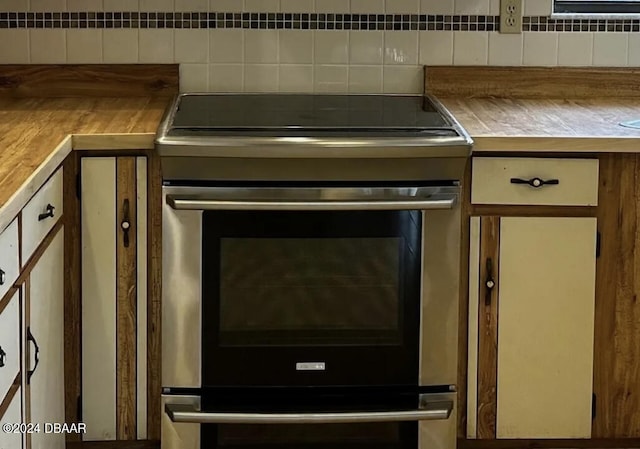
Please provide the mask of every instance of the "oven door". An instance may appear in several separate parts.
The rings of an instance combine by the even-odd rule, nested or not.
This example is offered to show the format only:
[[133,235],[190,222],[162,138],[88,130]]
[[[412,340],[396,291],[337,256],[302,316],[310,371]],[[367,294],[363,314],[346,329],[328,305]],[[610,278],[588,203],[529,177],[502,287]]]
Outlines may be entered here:
[[[201,382],[200,387],[244,386],[418,385],[419,366],[420,298],[421,291],[422,209],[452,209],[457,198],[457,188],[421,187],[331,188],[172,188],[165,201],[176,212],[200,212],[201,260]],[[165,382],[167,386],[191,386]]]

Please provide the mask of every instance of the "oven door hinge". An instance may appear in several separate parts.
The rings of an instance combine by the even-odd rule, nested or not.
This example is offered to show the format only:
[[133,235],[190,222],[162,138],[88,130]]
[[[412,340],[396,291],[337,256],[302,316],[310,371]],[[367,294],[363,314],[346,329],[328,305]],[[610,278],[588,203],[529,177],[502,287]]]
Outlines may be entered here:
[[598,258],[600,257],[601,247],[601,235],[599,231],[596,234],[596,258]]
[[595,419],[596,415],[596,402],[597,398],[595,393],[593,393],[592,396],[592,420]]

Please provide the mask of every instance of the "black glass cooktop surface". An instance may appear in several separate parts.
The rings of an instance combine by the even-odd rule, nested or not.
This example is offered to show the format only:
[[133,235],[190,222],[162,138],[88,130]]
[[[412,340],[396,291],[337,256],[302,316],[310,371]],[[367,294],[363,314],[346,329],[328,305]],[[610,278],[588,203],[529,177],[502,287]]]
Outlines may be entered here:
[[399,137],[422,136],[458,136],[452,124],[428,97],[418,96],[366,95],[259,94],[226,95],[222,94],[188,94],[180,97],[168,134],[184,136],[270,136],[357,135]]

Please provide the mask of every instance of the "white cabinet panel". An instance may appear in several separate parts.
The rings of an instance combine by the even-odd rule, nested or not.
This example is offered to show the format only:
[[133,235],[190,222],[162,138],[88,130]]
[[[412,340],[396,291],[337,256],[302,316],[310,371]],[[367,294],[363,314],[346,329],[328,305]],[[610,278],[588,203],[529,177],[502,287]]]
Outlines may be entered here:
[[19,271],[18,224],[16,218],[0,235],[0,299],[2,299],[12,286],[18,275]]
[[497,396],[497,438],[589,438],[591,434],[591,416],[594,322],[596,218],[528,218],[515,217],[500,219],[499,298]]
[[[0,311],[0,402],[4,399],[20,370],[20,362],[21,358],[20,345],[20,328],[19,295],[17,289],[14,294],[4,309]],[[1,445],[0,449],[4,449]]]
[[[22,393],[20,389],[18,389],[5,413],[0,419],[0,427],[6,423],[13,424],[25,422],[22,418]],[[0,449],[19,449],[23,448],[23,434],[19,433],[7,433],[3,431],[0,431]]]
[[[34,371],[30,378],[30,414],[29,421],[35,423],[60,423],[65,421],[64,392],[64,277],[64,232],[61,228],[32,270],[29,279],[28,299],[29,323],[27,330],[27,338],[32,335],[34,341],[27,341],[27,368]],[[65,434],[39,432],[31,435],[31,449],[65,449]]]

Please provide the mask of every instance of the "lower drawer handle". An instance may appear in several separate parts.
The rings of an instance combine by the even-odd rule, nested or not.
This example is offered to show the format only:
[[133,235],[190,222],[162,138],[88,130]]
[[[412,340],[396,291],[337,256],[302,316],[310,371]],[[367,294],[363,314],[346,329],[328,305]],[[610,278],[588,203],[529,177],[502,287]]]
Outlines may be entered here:
[[421,404],[421,408],[414,410],[379,412],[313,413],[272,413],[204,412],[197,410],[194,405],[182,404],[165,404],[165,412],[172,422],[210,424],[296,424],[313,423],[317,424],[334,423],[392,422],[416,421],[425,420],[445,420],[449,418],[453,407],[453,401],[444,401]]
[[5,366],[6,354],[6,353],[0,345],[0,368]]
[[559,185],[559,179],[553,179],[545,180],[535,177],[527,180],[520,178],[511,178],[510,181],[513,184],[527,184],[532,187],[537,188],[541,187],[545,185]]
[[41,221],[45,219],[50,217],[54,217],[54,212],[55,208],[52,204],[47,204],[46,208],[46,212],[38,215],[38,220]]
[[0,286],[5,284],[6,280],[6,273],[1,268],[0,270]]
[[27,329],[27,340],[28,342],[32,342],[35,348],[35,364],[33,368],[33,369],[27,371],[27,384],[30,384],[30,381],[38,366],[39,362],[39,347],[36,340],[31,332],[29,326]]

